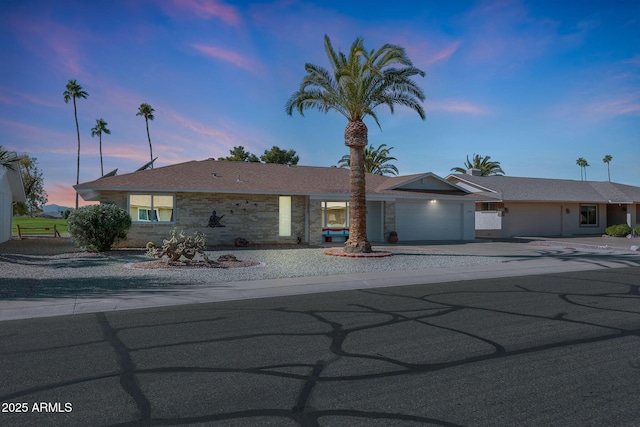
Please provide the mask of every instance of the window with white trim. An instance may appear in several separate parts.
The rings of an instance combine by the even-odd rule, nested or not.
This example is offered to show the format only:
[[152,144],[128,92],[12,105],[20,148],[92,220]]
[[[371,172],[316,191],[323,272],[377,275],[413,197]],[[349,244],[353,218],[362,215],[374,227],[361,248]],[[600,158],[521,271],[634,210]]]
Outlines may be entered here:
[[348,213],[349,209],[349,202],[345,202],[321,201],[321,207],[323,223],[323,227],[328,228],[334,227],[335,228],[349,228],[349,217]]
[[130,194],[128,200],[129,212],[133,222],[145,223],[149,222],[160,223],[170,223],[174,222],[175,203],[175,195],[149,194]]

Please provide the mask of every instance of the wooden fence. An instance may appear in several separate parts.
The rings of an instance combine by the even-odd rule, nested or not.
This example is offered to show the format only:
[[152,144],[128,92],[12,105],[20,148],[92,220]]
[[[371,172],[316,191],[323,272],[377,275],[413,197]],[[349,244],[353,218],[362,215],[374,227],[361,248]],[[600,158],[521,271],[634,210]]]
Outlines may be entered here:
[[27,230],[31,230],[41,231],[42,233],[38,232],[34,233],[28,232],[24,235],[39,235],[37,236],[43,235],[47,236],[50,235],[53,237],[61,237],[56,225],[54,223],[53,227],[22,227],[16,224],[19,239],[23,239],[23,231]]

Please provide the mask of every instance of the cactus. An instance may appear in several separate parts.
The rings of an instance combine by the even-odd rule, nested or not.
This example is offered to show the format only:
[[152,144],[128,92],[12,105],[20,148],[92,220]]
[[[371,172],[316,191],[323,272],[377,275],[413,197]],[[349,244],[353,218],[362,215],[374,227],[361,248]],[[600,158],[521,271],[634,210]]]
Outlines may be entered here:
[[148,251],[147,256],[161,258],[166,255],[173,262],[179,261],[182,257],[192,261],[197,254],[201,254],[205,262],[209,262],[208,255],[204,252],[206,248],[206,238],[204,234],[200,232],[195,232],[193,236],[185,234],[184,230],[178,234],[175,228],[171,232],[171,236],[169,240],[163,240],[163,246],[158,248],[153,245],[147,245]]

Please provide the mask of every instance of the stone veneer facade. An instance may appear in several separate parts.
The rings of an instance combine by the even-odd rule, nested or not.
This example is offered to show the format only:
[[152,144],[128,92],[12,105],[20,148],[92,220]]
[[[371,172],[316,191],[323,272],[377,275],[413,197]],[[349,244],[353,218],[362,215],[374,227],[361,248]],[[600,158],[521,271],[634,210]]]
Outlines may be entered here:
[[[220,193],[175,193],[176,200],[175,221],[170,223],[146,223],[134,222],[127,235],[127,239],[118,246],[143,247],[150,241],[157,245],[162,244],[162,240],[168,238],[172,229],[183,230],[189,235],[197,231],[203,232],[206,236],[208,245],[234,245],[235,238],[244,238],[251,243],[270,244],[286,244],[297,243],[299,237],[302,243],[320,244],[322,238],[320,228],[315,229],[312,222],[313,231],[309,233],[309,243],[306,239],[305,221],[308,215],[307,196],[291,196],[291,236],[279,236],[279,195],[224,194]],[[127,193],[103,191],[100,203],[112,203],[126,210],[128,209]],[[220,222],[224,227],[208,227],[209,219],[213,211],[221,218]]]
[[[119,243],[119,247],[144,247],[149,241],[161,246],[163,239],[169,238],[171,230],[176,228],[178,232],[184,230],[188,235],[198,231],[203,232],[206,236],[208,245],[234,245],[236,238],[241,237],[252,243],[267,244],[296,244],[299,238],[303,244],[323,244],[321,200],[311,199],[307,196],[291,196],[291,236],[279,236],[279,195],[261,195],[214,193],[180,193],[175,193],[176,201],[175,221],[170,223],[146,223],[134,222],[127,234],[127,239]],[[102,191],[101,203],[112,203],[128,211],[128,193],[111,191]],[[384,202],[384,239],[387,239],[389,231],[395,230],[395,202]],[[209,219],[215,209],[217,216],[223,218],[219,221],[224,227],[208,227]],[[308,219],[308,228],[304,225]],[[152,193],[166,195],[167,193]]]

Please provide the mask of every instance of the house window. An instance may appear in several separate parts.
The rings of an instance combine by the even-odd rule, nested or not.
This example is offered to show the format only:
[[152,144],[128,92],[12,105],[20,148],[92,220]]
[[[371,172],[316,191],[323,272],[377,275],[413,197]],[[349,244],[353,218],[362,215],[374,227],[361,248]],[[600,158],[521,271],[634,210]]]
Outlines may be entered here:
[[321,204],[323,223],[323,227],[330,228],[342,227],[344,228],[349,227],[349,218],[348,214],[349,202],[333,202],[323,201]]
[[286,237],[291,235],[292,216],[291,213],[292,209],[291,196],[279,196],[279,236]]
[[597,205],[580,205],[580,226],[598,226],[598,209]]
[[174,221],[175,201],[175,195],[130,194],[129,197],[129,212],[133,222],[147,222],[170,223]]

